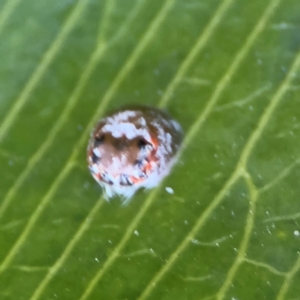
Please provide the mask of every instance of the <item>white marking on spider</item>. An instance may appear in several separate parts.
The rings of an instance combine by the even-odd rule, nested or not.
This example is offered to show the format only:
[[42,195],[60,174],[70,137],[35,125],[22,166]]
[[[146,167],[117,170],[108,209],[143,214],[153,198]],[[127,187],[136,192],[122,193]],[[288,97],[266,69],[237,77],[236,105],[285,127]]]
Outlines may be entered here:
[[93,151],[93,152],[96,156],[100,158],[101,156],[101,154],[98,148],[94,148]]

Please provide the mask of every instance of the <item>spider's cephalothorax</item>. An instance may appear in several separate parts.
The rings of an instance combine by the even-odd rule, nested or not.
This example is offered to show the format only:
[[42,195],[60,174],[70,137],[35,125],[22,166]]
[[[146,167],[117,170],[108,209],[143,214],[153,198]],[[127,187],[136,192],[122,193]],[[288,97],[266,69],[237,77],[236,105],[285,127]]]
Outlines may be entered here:
[[165,112],[155,108],[140,106],[136,106],[130,108],[122,109],[109,115],[105,118],[101,119],[92,133],[87,152],[89,168],[93,176],[102,187],[105,195],[107,199],[117,194],[128,200],[140,187],[151,188],[157,185],[169,172],[175,161],[175,156],[180,146],[182,139],[182,133],[181,126]]

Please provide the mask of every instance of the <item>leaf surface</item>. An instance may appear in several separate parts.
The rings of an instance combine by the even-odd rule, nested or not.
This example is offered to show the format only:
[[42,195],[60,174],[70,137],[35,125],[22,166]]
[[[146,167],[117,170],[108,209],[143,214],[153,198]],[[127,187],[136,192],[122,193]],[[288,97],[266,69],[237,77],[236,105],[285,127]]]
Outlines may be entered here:
[[[2,173],[0,184],[0,300],[87,299],[299,299],[300,261],[300,215],[299,196],[300,130],[299,95],[300,42],[299,0],[246,1],[238,0],[175,0],[153,1],[147,0],[65,1],[8,0],[0,2],[0,163]],[[108,111],[133,102],[167,109],[181,124],[185,132],[183,145],[177,165],[159,187],[149,191],[139,191],[127,207],[121,206],[118,198],[106,203],[102,197],[100,188],[90,175],[86,163],[86,147],[92,127]],[[168,193],[169,187],[174,190],[174,194]]]

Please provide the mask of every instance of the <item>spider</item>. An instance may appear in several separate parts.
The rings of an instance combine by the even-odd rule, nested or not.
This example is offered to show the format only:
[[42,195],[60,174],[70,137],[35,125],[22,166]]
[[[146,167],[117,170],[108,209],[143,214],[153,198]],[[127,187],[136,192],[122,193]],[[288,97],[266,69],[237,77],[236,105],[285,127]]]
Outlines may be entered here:
[[115,195],[120,195],[124,203],[128,202],[138,189],[143,188],[149,189],[157,186],[162,179],[167,175],[176,161],[176,157],[182,141],[183,135],[181,127],[178,122],[173,119],[165,112],[156,108],[145,106],[133,106],[115,111],[99,121],[91,135],[87,150],[87,158],[90,171],[95,180],[99,183],[103,190],[105,198],[108,200]]

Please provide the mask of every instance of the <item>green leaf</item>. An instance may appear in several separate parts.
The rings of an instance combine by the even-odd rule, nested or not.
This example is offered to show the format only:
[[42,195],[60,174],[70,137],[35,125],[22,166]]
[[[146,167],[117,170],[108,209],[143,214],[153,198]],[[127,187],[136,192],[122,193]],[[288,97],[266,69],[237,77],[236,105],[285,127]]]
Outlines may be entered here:
[[[161,1],[139,0],[67,1],[7,0],[0,3],[0,161],[2,174],[0,182],[0,299],[10,300],[65,299],[244,299],[299,299],[300,261],[300,166],[300,103],[299,0],[244,1],[240,0],[167,0]],[[168,109],[184,128],[185,136],[178,164],[157,189],[137,192],[128,206],[124,207],[118,198],[106,203],[101,195],[101,189],[89,174],[86,161],[86,147],[92,127],[108,111],[130,103],[145,104]],[[172,187],[174,194],[167,193],[166,187]]]

